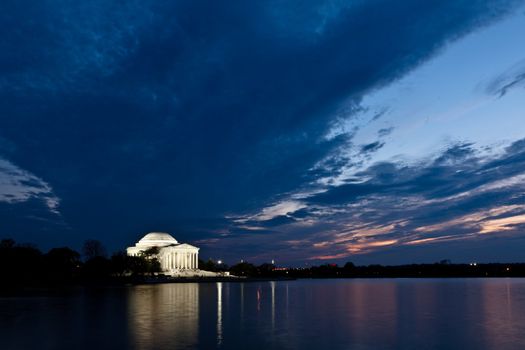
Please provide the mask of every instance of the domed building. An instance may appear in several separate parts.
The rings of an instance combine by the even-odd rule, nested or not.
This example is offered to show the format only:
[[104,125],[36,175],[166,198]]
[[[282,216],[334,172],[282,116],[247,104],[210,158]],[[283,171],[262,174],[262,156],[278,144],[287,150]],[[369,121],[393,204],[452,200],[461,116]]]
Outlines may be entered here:
[[168,233],[156,232],[152,232],[147,234],[135,244],[135,246],[127,248],[127,254],[131,256],[136,256],[151,248],[158,248],[159,250],[157,257],[160,263],[162,271],[172,274],[178,274],[186,272],[197,271],[198,269],[198,256],[199,248],[185,243],[180,243]]

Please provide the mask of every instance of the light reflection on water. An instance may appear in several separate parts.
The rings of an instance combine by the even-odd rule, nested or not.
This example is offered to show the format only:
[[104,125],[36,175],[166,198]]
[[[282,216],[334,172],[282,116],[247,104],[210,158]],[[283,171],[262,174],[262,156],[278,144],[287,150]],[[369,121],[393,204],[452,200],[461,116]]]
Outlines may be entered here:
[[364,280],[306,280],[277,282],[177,284],[147,285],[122,288],[78,289],[59,294],[50,293],[14,298],[0,298],[0,349],[108,349],[121,348],[142,349],[239,348],[262,349],[478,349],[525,349],[525,279],[388,279]]
[[221,281],[216,283],[217,287],[217,345],[221,346],[222,342],[222,285]]
[[169,284],[137,286],[128,294],[128,318],[130,334],[137,349],[168,348],[173,344],[177,344],[177,346],[186,347],[196,343],[198,338],[199,312],[199,284],[178,284],[176,289]]

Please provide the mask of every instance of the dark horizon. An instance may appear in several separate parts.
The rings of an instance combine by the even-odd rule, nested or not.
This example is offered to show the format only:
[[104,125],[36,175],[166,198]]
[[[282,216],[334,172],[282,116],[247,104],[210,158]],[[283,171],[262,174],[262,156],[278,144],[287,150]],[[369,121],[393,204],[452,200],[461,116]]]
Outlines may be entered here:
[[[371,266],[380,266],[391,267],[417,265],[433,265],[437,264],[454,265],[525,265],[525,260],[497,260],[487,261],[472,259],[474,260],[462,260],[456,261],[446,258],[435,260],[428,259],[424,261],[401,261],[394,263],[385,263],[380,261],[356,259],[357,260],[347,259],[338,259],[314,262],[310,261],[301,262],[294,264],[281,263],[278,259],[264,260],[248,260],[244,259],[236,260],[226,260],[218,256],[202,255],[202,252],[199,256],[199,260],[204,262],[211,261],[216,264],[220,261],[226,266],[232,266],[241,263],[246,263],[258,265],[271,264],[277,267],[290,268],[308,268],[322,266],[337,266],[341,267],[350,263],[360,267]],[[30,242],[19,242],[9,237],[0,238],[0,242],[5,242],[12,241],[15,247],[36,249],[43,254],[48,254],[51,250],[64,248],[69,249],[79,254],[79,258],[82,260],[86,259],[82,253],[83,247],[87,242],[94,241],[100,243],[100,247],[104,252],[103,257],[108,258],[122,253],[126,253],[126,247],[115,250],[108,250],[102,242],[96,239],[88,239],[79,247],[74,247],[63,245],[52,246],[47,249],[42,249],[37,244]]]
[[126,3],[102,0],[87,3],[43,2],[25,6],[22,2],[9,0],[0,4],[0,71],[0,237],[34,243],[44,251],[60,245],[78,250],[86,239],[100,240],[111,253],[131,245],[149,231],[162,231],[201,248],[201,255],[232,262],[242,259],[259,263],[274,259],[279,264],[294,266],[329,263],[383,264],[430,263],[446,259],[456,262],[525,262],[525,47],[515,39],[525,36],[525,1],[519,0],[337,2],[333,1],[245,2],[143,1]]

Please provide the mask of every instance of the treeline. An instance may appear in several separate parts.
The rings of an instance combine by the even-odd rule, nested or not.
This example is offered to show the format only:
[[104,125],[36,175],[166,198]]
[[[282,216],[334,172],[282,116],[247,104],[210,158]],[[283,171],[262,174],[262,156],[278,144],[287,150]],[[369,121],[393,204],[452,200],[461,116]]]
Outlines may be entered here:
[[453,264],[446,260],[432,264],[416,264],[391,266],[375,265],[357,266],[350,262],[341,267],[336,264],[326,264],[319,266],[313,266],[305,268],[279,268],[269,264],[264,264],[257,266],[245,262],[235,265],[230,268],[231,272],[240,276],[270,278],[385,278],[403,278],[462,277],[525,277],[525,263]]
[[[98,283],[139,283],[154,276],[159,280],[163,279],[159,262],[156,257],[159,249],[151,248],[139,256],[128,256],[124,251],[116,252],[109,256],[101,243],[95,240],[89,240],[85,242],[80,253],[67,247],[54,248],[44,253],[31,244],[18,244],[10,239],[2,239],[0,245],[0,286],[4,288],[23,286],[49,286]],[[385,278],[407,277],[411,278],[424,277],[525,277],[525,263],[453,264],[446,260],[433,264],[418,264],[391,266],[375,265],[357,266],[350,262],[341,267],[336,264],[327,264],[302,268],[285,268],[266,263],[259,265],[243,262],[230,266],[218,261],[209,260],[205,261],[199,259],[199,269],[217,272],[228,272],[235,276],[254,278]]]
[[54,248],[44,253],[31,244],[17,244],[13,239],[2,239],[0,243],[0,278],[3,282],[2,286],[7,288],[21,285],[26,286],[34,286],[72,284],[120,282],[132,282],[159,271],[161,266],[155,257],[156,251],[147,251],[141,256],[129,256],[124,252],[117,252],[108,257],[104,248],[101,243],[95,240],[89,240],[84,243],[82,254],[67,247]]

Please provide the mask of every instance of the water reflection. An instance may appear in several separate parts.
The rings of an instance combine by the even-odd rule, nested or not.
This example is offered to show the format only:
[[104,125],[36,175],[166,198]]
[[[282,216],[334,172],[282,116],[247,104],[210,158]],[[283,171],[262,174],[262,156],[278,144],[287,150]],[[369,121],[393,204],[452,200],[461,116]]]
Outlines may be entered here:
[[481,301],[484,317],[478,321],[482,323],[484,330],[483,334],[486,342],[499,349],[510,348],[514,344],[525,344],[525,329],[524,325],[525,319],[524,309],[519,307],[516,310],[512,301],[516,301],[518,306],[523,304],[524,297],[523,292],[515,289],[511,279],[502,279],[500,280],[491,280],[490,283],[484,283],[480,289],[481,297]]
[[217,344],[221,346],[222,340],[222,289],[222,282],[218,282],[216,283],[217,287],[217,325],[216,323],[217,329]]
[[275,281],[271,281],[270,283],[271,289],[271,313],[272,331],[276,330],[275,329],[275,287],[276,283]]
[[197,343],[199,319],[199,284],[192,283],[184,284],[170,284],[138,286],[130,290],[128,296],[129,307],[128,316],[130,331],[137,349],[166,348],[175,344],[179,347],[184,347]]
[[261,306],[262,292],[260,286],[257,290],[256,294],[257,302],[257,310],[258,312],[261,311]]
[[244,319],[244,283],[240,283],[240,311],[241,323],[243,323]]
[[[76,290],[66,295],[16,298],[0,298],[0,349],[100,349],[104,348],[159,349],[184,349],[191,348],[214,349],[246,348],[254,349],[437,349],[477,349],[482,350],[525,349],[525,279],[380,279],[374,280],[305,280],[281,282],[174,284]],[[26,336],[29,329],[32,337]]]

